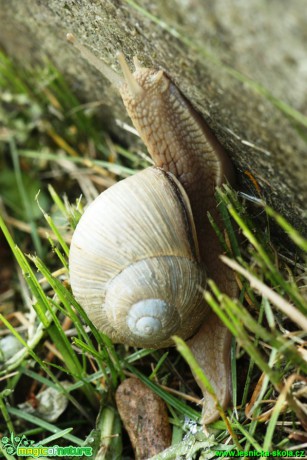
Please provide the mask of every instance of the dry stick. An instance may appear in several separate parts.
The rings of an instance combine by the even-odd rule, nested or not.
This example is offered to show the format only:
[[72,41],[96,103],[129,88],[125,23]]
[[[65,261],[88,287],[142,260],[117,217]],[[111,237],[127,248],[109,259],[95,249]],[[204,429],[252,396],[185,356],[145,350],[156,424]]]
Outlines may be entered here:
[[[6,216],[5,219],[6,223],[26,233],[31,233],[31,229],[30,225],[22,221],[17,219],[10,216]],[[40,237],[47,239],[50,237],[52,240],[57,241],[57,238],[54,234],[49,228],[39,227],[38,226],[37,230]],[[71,236],[69,235],[64,235],[63,238],[65,242],[70,243],[71,241]]]

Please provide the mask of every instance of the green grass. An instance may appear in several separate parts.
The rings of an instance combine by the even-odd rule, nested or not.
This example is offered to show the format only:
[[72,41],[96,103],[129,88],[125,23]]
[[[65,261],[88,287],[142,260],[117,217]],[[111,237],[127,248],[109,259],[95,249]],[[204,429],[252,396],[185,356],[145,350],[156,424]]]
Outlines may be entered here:
[[[189,390],[185,382],[192,379],[185,358],[207,387],[210,387],[184,343],[178,339],[177,346],[184,359],[174,350],[132,350],[120,345],[114,346],[108,338],[97,331],[73,297],[68,281],[68,264],[69,242],[86,203],[85,198],[80,198],[85,176],[80,174],[84,168],[89,172],[86,179],[96,191],[108,183],[132,174],[146,163],[144,159],[112,142],[106,133],[102,133],[94,109],[80,104],[61,75],[51,65],[28,72],[17,68],[2,54],[0,60],[0,86],[3,90],[0,117],[3,127],[0,146],[1,164],[0,183],[2,194],[0,225],[5,238],[1,240],[1,259],[5,258],[8,272],[0,271],[0,276],[7,278],[6,288],[0,293],[2,336],[10,335],[18,339],[18,351],[4,361],[0,368],[1,385],[0,408],[3,417],[0,421],[0,433],[8,438],[11,432],[20,437],[25,436],[39,444],[90,445],[96,453],[101,444],[105,445],[105,458],[127,458],[132,452],[123,433],[114,398],[119,383],[129,374],[134,374],[167,403],[175,444],[155,459],[196,458],[214,458],[214,450],[226,450],[232,447],[241,450],[301,450],[307,425],[303,399],[307,367],[305,355],[307,302],[303,292],[306,281],[306,268],[303,261],[307,251],[307,241],[280,216],[270,209],[262,209],[267,229],[250,218],[247,205],[227,186],[216,192],[228,237],[219,234],[227,256],[224,263],[233,264],[241,291],[239,298],[234,300],[227,297],[211,281],[205,296],[212,309],[220,316],[236,338],[232,362],[233,408],[221,413],[221,419],[213,424],[209,437],[202,431],[200,423],[201,407],[186,400],[184,396]],[[56,390],[67,401],[67,408],[52,421],[45,420],[37,410],[38,394],[48,389]],[[283,229],[293,243],[293,249],[290,254],[270,238],[272,222]],[[164,387],[182,390],[182,397],[175,396]],[[3,449],[5,458],[14,458]],[[86,151],[94,152],[93,156],[87,158]]]

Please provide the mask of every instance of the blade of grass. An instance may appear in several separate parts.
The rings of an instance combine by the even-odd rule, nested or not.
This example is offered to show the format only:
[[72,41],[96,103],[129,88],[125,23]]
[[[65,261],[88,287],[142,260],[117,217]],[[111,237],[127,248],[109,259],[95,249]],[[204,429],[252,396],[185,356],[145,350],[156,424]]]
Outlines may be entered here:
[[[250,359],[246,378],[244,388],[241,404],[244,407],[247,401],[248,394],[250,385],[251,384],[252,374],[255,363],[253,359]],[[263,307],[264,301],[263,301],[259,312],[258,321],[259,324],[262,324],[264,309]],[[258,347],[259,339],[258,333],[257,335],[256,333],[254,341],[255,347]]]
[[[8,412],[12,415],[25,420],[28,422],[40,427],[52,433],[56,434],[62,431],[62,430],[52,424],[33,415],[19,409],[11,407],[8,407]],[[68,434],[63,434],[63,438],[68,440],[74,444],[78,446],[82,446],[84,441],[74,435]]]
[[165,352],[161,357],[157,363],[153,371],[149,377],[150,380],[154,380],[159,370],[164,363],[168,356],[169,352]]
[[[261,446],[254,438],[249,431],[247,431],[243,425],[238,422],[240,421],[234,421],[233,423],[233,427],[239,430],[243,436],[245,436],[247,442],[248,440],[249,444],[253,446],[253,449],[260,451],[262,450]],[[245,451],[251,449],[245,447],[244,449],[240,449]]]
[[30,200],[28,196],[27,191],[24,185],[22,178],[19,161],[17,148],[13,138],[11,136],[9,144],[16,177],[16,181],[19,192],[20,199],[24,209],[31,229],[31,233],[34,245],[38,254],[42,256],[42,245],[40,240],[32,213],[31,207],[29,204]]
[[228,205],[228,210],[242,230],[244,235],[250,242],[254,246],[256,253],[260,258],[264,265],[264,268],[268,268],[268,271],[263,270],[264,275],[271,279],[272,285],[278,285],[282,287],[296,303],[297,307],[299,307],[302,311],[306,311],[306,304],[304,300],[298,290],[296,286],[291,283],[287,282],[282,275],[278,272],[267,251],[259,242],[246,223],[242,217],[238,213],[232,205]]
[[159,396],[168,404],[172,406],[182,414],[188,417],[193,420],[199,420],[200,414],[196,411],[188,406],[184,403],[178,400],[178,399],[166,392],[153,382],[146,377],[134,367],[130,365],[126,364],[126,368],[137,377]]
[[47,445],[54,441],[58,439],[65,438],[65,435],[69,434],[73,429],[74,428],[68,428],[60,431],[39,441],[39,445]]
[[175,342],[177,348],[180,353],[189,365],[192,371],[196,378],[202,385],[211,396],[214,400],[216,409],[217,409],[229,432],[234,442],[238,449],[241,449],[241,446],[237,437],[222,407],[219,402],[218,398],[210,382],[199,365],[196,359],[191,351],[185,342],[179,337],[174,336],[173,339]]
[[8,429],[10,433],[15,433],[15,430],[11,419],[8,412],[7,407],[4,401],[4,399],[11,395],[12,391],[13,390],[5,389],[0,394],[0,410],[2,414],[4,422],[5,422]]
[[121,432],[121,427],[118,415],[113,408],[109,407],[104,407],[99,415],[97,423],[96,428],[100,433],[100,441],[99,452],[95,458],[98,460],[106,460],[110,458],[114,459],[114,460],[122,458],[121,456],[122,452],[122,446],[121,442],[116,442]]
[[29,158],[40,158],[45,160],[58,162],[59,160],[63,160],[72,162],[78,164],[80,164],[90,169],[95,169],[96,166],[100,166],[113,173],[121,177],[127,177],[136,173],[136,171],[130,168],[117,164],[106,161],[98,160],[91,160],[87,158],[77,157],[71,157],[64,155],[58,155],[45,152],[36,151],[21,149],[17,152],[19,156],[23,156]]
[[302,251],[307,252],[307,240],[300,235],[300,234],[284,217],[277,213],[271,208],[270,207],[266,207],[266,211],[269,216],[273,217],[280,227],[284,229],[284,230],[291,239]]
[[297,309],[275,292],[242,267],[236,262],[224,256],[220,256],[224,263],[234,270],[238,272],[248,279],[252,287],[258,290],[263,295],[268,299],[279,309],[301,328],[307,332],[307,318]]
[[[48,366],[52,366],[52,363],[46,363],[40,359],[40,358],[28,344],[7,320],[0,313],[0,319],[4,324],[12,333],[23,345],[27,350],[29,354],[39,365],[50,378],[54,383],[58,391],[64,393],[67,397],[78,409],[82,413],[84,413],[84,416],[87,417],[87,415],[79,404],[76,399],[69,394],[66,389],[53,373],[50,370]],[[79,379],[81,390],[83,387],[83,380]],[[68,374],[67,373],[67,369],[62,369],[64,373]]]
[[[67,245],[57,227],[54,223],[53,220],[41,207],[38,200],[38,195],[37,195],[36,199],[39,207],[45,219],[52,231],[56,237],[57,242],[59,243],[63,250],[67,258],[69,255],[69,249]],[[67,263],[64,262],[64,266],[67,266]]]
[[[36,311],[38,316],[50,335],[57,347],[61,352],[68,367],[72,375],[78,378],[82,379],[83,371],[79,361],[76,355],[73,351],[69,342],[63,331],[55,313],[52,305],[49,301],[24,256],[19,249],[14,243],[3,220],[0,215],[0,226],[19,264],[22,269],[29,287],[37,301],[33,306]],[[96,404],[96,398],[93,393],[93,389],[86,384],[83,389],[85,392],[87,397],[94,407]],[[36,354],[31,350],[28,344],[22,340],[22,342],[32,356],[37,360],[38,358]],[[44,265],[39,263],[39,258],[34,258],[38,265],[39,269],[44,270]],[[43,274],[47,276],[50,275],[48,270],[45,270]],[[21,338],[18,333],[16,337],[20,340]],[[17,332],[13,331],[15,337]]]

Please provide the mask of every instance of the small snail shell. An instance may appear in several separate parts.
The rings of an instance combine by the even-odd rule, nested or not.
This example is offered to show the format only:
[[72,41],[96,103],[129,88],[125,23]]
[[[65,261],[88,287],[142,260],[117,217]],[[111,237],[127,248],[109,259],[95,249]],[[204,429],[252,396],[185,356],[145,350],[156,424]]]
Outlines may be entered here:
[[182,186],[174,176],[155,167],[151,167],[116,184],[103,193],[91,204],[82,217],[73,236],[70,253],[70,275],[72,288],[75,296],[97,327],[111,337],[113,341],[144,347],[160,347],[172,345],[170,337],[176,334],[188,339],[199,326],[206,312],[206,306],[198,286],[205,286],[205,273],[200,264],[195,228],[188,198]]

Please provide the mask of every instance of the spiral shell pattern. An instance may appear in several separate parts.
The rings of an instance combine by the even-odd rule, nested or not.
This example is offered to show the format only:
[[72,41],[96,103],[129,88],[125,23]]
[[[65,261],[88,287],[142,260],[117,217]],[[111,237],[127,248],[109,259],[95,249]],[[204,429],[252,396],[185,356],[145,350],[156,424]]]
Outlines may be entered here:
[[172,345],[171,336],[176,334],[186,338],[190,337],[199,326],[206,313],[206,305],[199,287],[204,287],[206,280],[205,273],[199,262],[198,249],[193,220],[188,199],[178,180],[158,168],[152,167],[116,184],[100,195],[88,208],[80,220],[73,237],[70,253],[70,279],[73,293],[96,327],[108,335],[113,341],[141,347],[159,347]]

